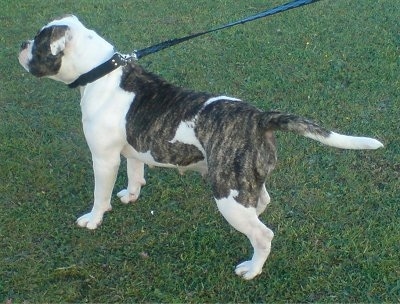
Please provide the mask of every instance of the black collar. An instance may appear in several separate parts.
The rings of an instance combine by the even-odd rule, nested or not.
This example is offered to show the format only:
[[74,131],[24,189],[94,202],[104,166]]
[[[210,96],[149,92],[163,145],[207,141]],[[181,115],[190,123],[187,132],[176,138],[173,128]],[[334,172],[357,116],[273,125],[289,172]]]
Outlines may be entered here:
[[75,88],[79,86],[84,86],[99,79],[104,76],[121,66],[125,66],[130,59],[125,57],[119,53],[115,53],[110,59],[103,63],[86,73],[80,76],[73,82],[67,85],[70,88]]

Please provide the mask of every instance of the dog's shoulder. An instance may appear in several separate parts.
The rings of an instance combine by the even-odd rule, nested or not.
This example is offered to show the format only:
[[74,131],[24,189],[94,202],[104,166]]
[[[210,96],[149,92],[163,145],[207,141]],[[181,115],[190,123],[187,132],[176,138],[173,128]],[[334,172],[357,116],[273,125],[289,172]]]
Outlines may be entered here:
[[124,67],[120,85],[121,88],[127,91],[132,92],[136,92],[145,91],[149,87],[154,88],[152,87],[156,87],[169,86],[168,82],[161,77],[153,73],[146,70],[138,64],[131,62]]

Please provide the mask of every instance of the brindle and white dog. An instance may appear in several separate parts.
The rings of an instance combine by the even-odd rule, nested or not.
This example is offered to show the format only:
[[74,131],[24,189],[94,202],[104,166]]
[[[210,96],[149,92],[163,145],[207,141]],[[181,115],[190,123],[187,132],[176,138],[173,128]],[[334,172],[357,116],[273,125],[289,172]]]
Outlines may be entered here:
[[[346,136],[331,132],[306,119],[294,115],[278,112],[264,112],[236,98],[196,92],[172,85],[159,77],[146,71],[134,61],[128,61],[108,73],[80,85],[83,130],[92,155],[95,180],[93,210],[77,219],[78,226],[94,229],[101,223],[105,212],[111,209],[110,201],[122,153],[127,159],[128,186],[117,194],[123,203],[135,202],[138,198],[141,188],[145,183],[144,174],[144,164],[175,168],[181,171],[189,169],[198,171],[208,178],[219,210],[230,224],[248,237],[254,249],[252,259],[236,266],[236,274],[250,280],[259,274],[270,252],[273,233],[258,218],[270,201],[264,182],[274,167],[277,159],[274,135],[275,130],[291,131],[318,141],[324,144],[344,149],[376,149],[383,146],[379,141],[370,138]],[[114,47],[93,31],[88,29],[74,16],[68,15],[49,23],[41,29],[34,39],[22,43],[19,61],[26,70],[38,77],[47,77],[68,84],[74,83],[81,75],[85,75],[117,54]]]

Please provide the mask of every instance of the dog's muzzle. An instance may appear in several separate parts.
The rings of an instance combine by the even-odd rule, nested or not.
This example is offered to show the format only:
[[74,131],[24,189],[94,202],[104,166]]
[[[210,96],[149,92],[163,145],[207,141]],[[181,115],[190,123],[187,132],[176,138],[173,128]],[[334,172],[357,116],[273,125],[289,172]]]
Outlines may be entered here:
[[29,50],[31,43],[30,41],[25,41],[21,43],[19,56],[18,58],[20,63],[24,68],[25,70],[29,72],[29,66],[28,68],[29,60]]

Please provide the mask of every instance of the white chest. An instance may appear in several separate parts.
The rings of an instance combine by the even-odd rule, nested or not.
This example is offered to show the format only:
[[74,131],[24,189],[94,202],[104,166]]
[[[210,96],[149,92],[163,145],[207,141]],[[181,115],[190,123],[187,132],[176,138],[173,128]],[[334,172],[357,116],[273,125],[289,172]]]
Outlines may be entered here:
[[135,97],[135,93],[125,91],[119,87],[119,85],[122,73],[122,69],[118,69],[113,72],[93,83],[89,84],[81,90],[81,100],[82,120],[84,133],[89,145],[113,145],[122,146],[126,144],[126,115]]

